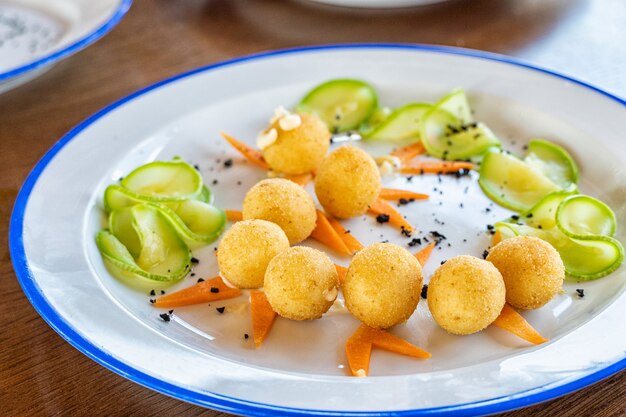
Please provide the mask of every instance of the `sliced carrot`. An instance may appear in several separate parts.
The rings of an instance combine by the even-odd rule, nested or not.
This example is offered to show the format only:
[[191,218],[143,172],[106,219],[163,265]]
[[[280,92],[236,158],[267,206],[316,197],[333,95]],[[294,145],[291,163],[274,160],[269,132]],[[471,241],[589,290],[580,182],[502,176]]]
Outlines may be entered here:
[[417,200],[421,200],[428,199],[430,195],[424,194],[411,192],[406,190],[385,188],[381,188],[379,198],[386,200],[399,200],[403,199],[410,200],[410,199]]
[[340,284],[342,285],[345,279],[346,274],[348,269],[340,265],[336,264],[335,263],[335,267],[339,277]]
[[343,240],[331,225],[328,219],[322,211],[316,209],[317,215],[316,226],[310,236],[342,255],[351,256],[352,253]]
[[495,246],[496,245],[502,241],[502,236],[500,231],[498,230],[497,229],[492,238],[491,246]]
[[430,358],[431,354],[425,351],[397,336],[391,334],[384,330],[376,329],[370,327],[362,323],[361,325],[349,339],[346,344],[346,352],[351,372],[353,376],[367,376],[368,372],[372,346],[392,352],[401,354],[407,356],[423,359]]
[[344,242],[353,255],[354,254],[364,248],[364,245],[349,232],[343,226],[339,221],[329,216],[326,217],[333,228]]
[[220,300],[237,297],[242,292],[236,288],[227,287],[220,276],[196,284],[192,286],[170,294],[157,298],[153,305],[156,307],[164,307],[168,308],[185,306]]
[[241,211],[233,210],[224,210],[228,221],[235,222],[243,220],[243,216]]
[[436,174],[454,173],[464,169],[470,170],[474,168],[474,164],[470,162],[460,161],[424,161],[420,162],[414,162],[407,164],[400,168],[400,172],[406,174],[421,174],[425,173]]
[[286,175],[284,178],[292,181],[303,187],[305,187],[313,178],[313,174],[311,173],[304,173],[306,174],[290,175]]
[[369,371],[369,365],[371,356],[372,344],[366,334],[364,329],[365,325],[361,325],[353,335],[346,341],[346,354],[351,373],[353,376],[364,377],[368,375]]
[[419,155],[424,154],[426,150],[421,142],[416,142],[416,143],[397,149],[390,153],[391,157],[392,156],[398,157],[403,163],[405,163]]
[[369,212],[376,215],[385,214],[389,216],[389,222],[390,224],[405,230],[409,232],[413,232],[414,230],[413,226],[407,222],[401,214],[397,210],[384,200],[378,198],[368,209]]
[[273,324],[277,314],[273,310],[264,293],[259,291],[252,291],[250,295],[251,309],[253,335],[253,339],[256,347],[259,348],[269,333]]
[[499,316],[492,324],[534,344],[540,344],[549,341],[536,331],[517,311],[507,304],[505,304],[503,309]]
[[260,151],[257,150],[239,141],[233,137],[223,132],[221,134],[223,138],[227,141],[249,161],[254,164],[264,169],[270,169],[267,163],[264,159]]
[[428,260],[435,246],[435,242],[430,242],[427,246],[423,248],[418,252],[415,255],[418,261],[422,267],[423,267]]

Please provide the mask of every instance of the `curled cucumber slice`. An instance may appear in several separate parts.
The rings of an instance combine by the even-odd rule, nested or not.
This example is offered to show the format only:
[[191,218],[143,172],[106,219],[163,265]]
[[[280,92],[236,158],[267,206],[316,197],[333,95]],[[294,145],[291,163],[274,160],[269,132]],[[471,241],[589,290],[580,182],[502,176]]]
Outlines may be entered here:
[[[181,201],[177,198],[170,200],[163,198],[156,198],[136,193],[119,185],[112,184],[108,186],[105,190],[103,199],[105,211],[109,213],[114,210],[127,207],[135,204],[146,203],[154,203],[169,204]],[[206,186],[202,186],[202,191],[193,198],[205,203],[211,204],[213,200],[213,196],[211,192]]]
[[378,98],[376,91],[368,84],[360,80],[348,79],[337,79],[323,83],[307,93],[297,106],[297,111],[317,114],[327,125],[330,131],[334,133],[355,129],[362,123],[368,120],[377,108]]
[[430,155],[444,159],[451,160],[465,159],[482,154],[488,149],[495,146],[500,146],[500,142],[491,130],[484,123],[473,123],[466,125],[459,123],[459,119],[449,112],[439,107],[434,107],[423,116],[420,128],[420,137],[425,148]]
[[171,282],[179,280],[187,274],[190,268],[191,253],[183,240],[179,235],[169,216],[158,206],[151,204],[138,204],[129,207],[117,210],[111,213],[110,220],[110,231],[103,230],[96,237],[97,244],[106,262],[114,266],[116,270],[125,271],[130,274],[146,278],[150,280]]
[[455,116],[459,124],[464,125],[471,124],[474,120],[471,109],[464,90],[462,89],[456,89],[451,92],[439,100],[439,101],[433,106],[446,111]]
[[491,150],[485,154],[480,168],[479,185],[488,197],[502,206],[518,212],[526,212],[545,196],[556,191],[560,191],[560,187],[545,176],[537,169],[511,154],[496,150]]
[[160,161],[148,163],[137,168],[127,175],[120,183],[123,188],[152,202],[182,201],[188,199],[196,199],[203,191],[203,182],[200,173],[193,167],[187,163],[181,160],[175,160],[166,162]]
[[564,189],[570,188],[577,185],[579,172],[576,163],[567,151],[555,143],[540,139],[534,139],[529,142],[527,156],[524,158],[525,162],[534,167],[540,171],[553,182]]
[[572,238],[585,239],[593,238],[599,235],[612,237],[615,233],[616,227],[616,220],[614,212],[603,202],[592,197],[584,195],[574,195],[566,198],[560,203],[556,212],[556,224],[563,233]]
[[224,229],[227,221],[224,211],[210,204],[195,200],[189,200],[179,203],[169,204],[161,208],[168,217],[180,236],[190,249],[195,249],[211,243],[217,239]]
[[396,109],[390,114],[380,123],[375,126],[372,130],[365,134],[364,139],[369,140],[381,140],[395,142],[410,139],[418,140],[420,132],[420,122],[422,118],[433,106],[425,103],[413,103],[402,106]]
[[520,215],[520,221],[529,226],[541,229],[549,229],[556,226],[556,214],[562,201],[576,193],[571,191],[557,191],[547,195],[526,212]]

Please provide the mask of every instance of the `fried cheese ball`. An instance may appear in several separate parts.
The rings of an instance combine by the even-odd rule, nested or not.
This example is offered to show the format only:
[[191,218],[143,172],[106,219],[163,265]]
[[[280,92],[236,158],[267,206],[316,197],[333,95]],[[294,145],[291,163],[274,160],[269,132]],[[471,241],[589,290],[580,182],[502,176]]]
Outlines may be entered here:
[[238,288],[257,288],[262,287],[267,266],[276,255],[289,249],[289,242],[283,230],[276,224],[263,220],[244,220],[236,223],[225,233],[219,245],[218,256],[219,269],[223,277]]
[[271,260],[265,273],[264,286],[265,295],[273,310],[282,317],[294,320],[310,320],[319,318],[331,307],[337,296],[339,284],[338,274],[333,263],[325,253],[309,247],[293,247],[281,253]]
[[370,155],[361,149],[350,146],[342,146],[330,153],[322,162],[317,171],[315,182],[315,191],[319,201],[326,211],[334,216],[341,218],[348,218],[364,214],[368,208],[379,197],[381,185],[381,177],[376,163]]
[[[327,152],[330,145],[330,139],[331,135],[327,127],[317,115],[306,113],[287,114],[287,115],[274,121],[269,128],[265,131],[265,135],[271,134],[273,140],[270,144],[262,148],[263,157],[273,171],[288,174],[300,174],[312,172],[317,168]],[[273,128],[277,134],[269,133]]]
[[262,219],[275,223],[282,228],[292,245],[302,241],[308,237],[316,226],[317,215],[314,203],[310,195],[300,186],[289,180],[277,178],[261,180],[247,192],[243,202],[243,219]]
[[519,236],[504,240],[492,248],[486,259],[494,264],[503,276],[506,289],[506,300],[511,306],[521,309],[536,309],[546,304],[561,290],[565,275],[564,264],[555,248],[547,242],[536,237],[524,236]]
[[415,257],[402,247],[389,243],[376,243],[359,251],[352,260],[347,271],[343,285],[343,292],[347,309],[357,318],[370,327],[384,329],[406,321],[414,312],[419,302],[423,279],[421,266]]
[[501,274],[490,262],[467,255],[461,255],[448,260],[436,270],[431,278],[428,288],[428,306],[435,321],[444,329],[450,333],[460,335],[468,335],[482,330],[492,323],[499,315],[505,303],[505,285]]

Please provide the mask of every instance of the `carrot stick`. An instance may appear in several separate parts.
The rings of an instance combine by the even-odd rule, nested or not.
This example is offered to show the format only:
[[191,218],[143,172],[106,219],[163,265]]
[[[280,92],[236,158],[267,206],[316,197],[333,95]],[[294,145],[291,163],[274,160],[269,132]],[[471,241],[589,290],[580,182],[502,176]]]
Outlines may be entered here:
[[372,347],[372,343],[365,335],[364,325],[361,325],[353,335],[346,341],[346,354],[351,372],[353,376],[364,377],[368,375]]
[[368,375],[372,346],[392,352],[401,354],[407,356],[423,359],[430,358],[431,354],[404,340],[383,330],[372,328],[362,323],[361,325],[349,339],[346,344],[346,352],[350,368],[352,375],[362,377]]
[[353,254],[339,235],[331,225],[328,219],[322,211],[316,209],[317,215],[316,226],[310,236],[342,255],[350,256]]
[[306,174],[290,175],[286,175],[284,178],[292,181],[303,187],[305,187],[313,178],[313,174],[311,173],[304,173]]
[[237,297],[241,292],[239,289],[226,286],[220,276],[196,284],[192,286],[170,294],[157,298],[153,305],[156,307],[164,307],[168,308],[185,306],[220,300]]
[[243,216],[241,211],[233,210],[224,210],[228,221],[235,222],[243,220]]
[[252,291],[250,295],[252,320],[253,336],[254,343],[257,348],[260,347],[270,331],[277,314],[273,310],[264,293],[259,291]]
[[223,132],[221,132],[222,137],[227,141],[249,161],[254,164],[264,169],[269,169],[269,166],[263,158],[261,152],[237,140],[233,137]]
[[418,252],[415,255],[418,261],[422,267],[423,267],[428,260],[435,246],[435,242],[430,242],[427,246],[423,248]]
[[498,230],[497,229],[492,238],[491,246],[493,247],[502,241],[502,236],[500,231]]
[[340,284],[343,284],[348,269],[340,265],[336,264],[335,263],[335,267],[339,277]]
[[364,248],[364,245],[349,232],[347,231],[339,221],[329,216],[327,216],[328,221],[336,232],[340,237],[351,252],[352,255]]
[[400,172],[406,174],[421,174],[425,173],[438,174],[451,173],[456,172],[462,169],[466,169],[469,170],[474,168],[473,164],[469,162],[459,161],[445,161],[441,162],[437,161],[423,161],[421,162],[414,162],[407,164],[400,169]]
[[492,324],[534,344],[540,344],[549,341],[536,331],[517,311],[507,304],[506,303],[499,316]]
[[397,210],[384,200],[378,198],[368,209],[369,212],[376,215],[385,214],[389,216],[389,223],[400,228],[408,231],[409,232],[413,232],[414,230],[413,226],[408,223],[404,218]]
[[404,164],[419,155],[424,154],[426,150],[421,142],[416,142],[416,143],[397,149],[390,153],[391,157],[392,156],[398,157]]
[[379,193],[379,198],[386,200],[399,200],[403,199],[410,200],[410,199],[417,200],[422,200],[427,199],[430,197],[426,194],[415,193],[410,191],[398,189],[381,188],[380,195]]

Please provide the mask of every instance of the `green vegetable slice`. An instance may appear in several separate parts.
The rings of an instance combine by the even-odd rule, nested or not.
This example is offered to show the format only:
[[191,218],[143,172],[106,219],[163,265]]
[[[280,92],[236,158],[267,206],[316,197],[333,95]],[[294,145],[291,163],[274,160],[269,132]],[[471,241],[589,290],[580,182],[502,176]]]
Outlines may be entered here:
[[378,107],[366,121],[362,123],[358,128],[359,133],[364,137],[368,135],[371,131],[377,127],[387,119],[393,112],[391,108],[387,107]]
[[420,122],[425,113],[429,111],[433,106],[425,103],[411,103],[396,109],[382,122],[372,129],[369,133],[365,134],[364,139],[373,140],[383,140],[395,142],[410,139],[419,139],[420,127]]
[[184,241],[180,237],[170,216],[159,206],[152,204],[137,204],[132,206],[113,211],[110,216],[110,232],[104,231],[100,232],[97,237],[98,246],[105,259],[124,271],[156,281],[176,281],[184,277],[188,272],[190,267],[191,253]]
[[557,191],[547,195],[526,212],[520,215],[520,221],[529,226],[542,229],[549,229],[556,226],[556,213],[562,201],[575,193],[571,191]]
[[529,142],[527,155],[524,160],[541,172],[553,182],[564,189],[571,188],[577,184],[578,180],[578,167],[567,151],[558,145],[548,141],[540,139],[534,139]]
[[145,199],[155,202],[182,201],[188,199],[196,199],[203,191],[203,182],[200,173],[193,167],[187,163],[181,160],[175,160],[166,162],[160,161],[148,163],[137,168],[130,173],[120,182],[121,186],[128,190],[136,195],[140,195]]
[[603,202],[592,197],[584,195],[576,195],[565,198],[560,204],[556,212],[556,224],[563,233],[570,237],[580,239],[585,239],[594,238],[599,235],[603,235],[612,237],[616,229],[616,220],[614,212]]
[[616,270],[624,260],[624,249],[620,242],[608,236],[596,236],[592,239],[581,240],[572,238],[566,235],[557,227],[547,230],[535,228],[530,226],[499,222],[494,225],[504,236],[512,232],[516,235],[533,236],[538,237],[552,244],[559,253],[564,263],[567,275],[582,280],[594,280],[607,275]]
[[327,125],[333,133],[348,131],[356,128],[362,123],[369,119],[376,109],[378,104],[378,97],[376,91],[368,84],[360,80],[348,79],[337,79],[323,83],[307,93],[297,106],[298,111],[317,114]]
[[180,203],[173,203],[161,207],[164,213],[168,216],[170,221],[174,226],[179,235],[184,241],[190,249],[195,249],[206,245],[216,240],[220,235],[224,229],[227,220],[224,211],[212,205],[196,200],[188,200]]
[[[127,207],[135,204],[146,203],[155,203],[170,204],[179,202],[179,199],[169,200],[162,198],[155,199],[151,196],[147,196],[135,193],[128,189],[118,185],[113,184],[108,186],[105,190],[104,195],[104,205],[105,211],[109,213],[114,210]],[[212,203],[213,197],[212,193],[206,186],[202,186],[202,191],[194,198],[198,201],[210,204]]]
[[491,150],[485,154],[479,172],[479,185],[488,197],[502,206],[518,212],[524,212],[528,210],[545,196],[553,192],[561,190],[559,186],[551,181],[537,169],[511,154],[500,151]]
[[466,125],[472,123],[474,120],[471,109],[464,90],[462,89],[456,89],[451,92],[438,101],[438,102],[433,106],[446,111],[455,116],[460,125]]
[[482,154],[488,149],[495,146],[500,146],[500,142],[490,129],[482,123],[477,123],[463,126],[454,115],[438,107],[434,107],[423,116],[420,128],[420,137],[425,148],[430,155],[444,159],[451,160],[465,159]]

